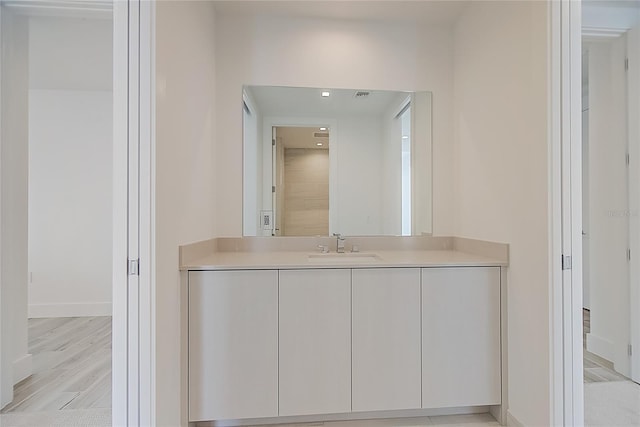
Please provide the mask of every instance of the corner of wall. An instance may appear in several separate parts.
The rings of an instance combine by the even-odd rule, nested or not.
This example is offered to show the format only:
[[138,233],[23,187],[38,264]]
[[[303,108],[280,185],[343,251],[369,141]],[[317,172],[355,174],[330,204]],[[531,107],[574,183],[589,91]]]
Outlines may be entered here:
[[13,361],[13,383],[14,385],[32,375],[33,371],[32,354],[25,354]]
[[507,416],[506,425],[512,427],[525,427],[525,425],[518,420],[510,411],[507,411]]

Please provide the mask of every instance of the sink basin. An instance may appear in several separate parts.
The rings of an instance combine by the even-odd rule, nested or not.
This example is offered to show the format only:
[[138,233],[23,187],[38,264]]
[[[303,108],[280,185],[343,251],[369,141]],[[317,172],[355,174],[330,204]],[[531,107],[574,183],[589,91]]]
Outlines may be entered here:
[[378,255],[371,253],[362,253],[358,252],[354,253],[348,252],[350,253],[327,253],[323,254],[321,253],[308,255],[308,262],[327,263],[375,263],[381,261],[381,259]]

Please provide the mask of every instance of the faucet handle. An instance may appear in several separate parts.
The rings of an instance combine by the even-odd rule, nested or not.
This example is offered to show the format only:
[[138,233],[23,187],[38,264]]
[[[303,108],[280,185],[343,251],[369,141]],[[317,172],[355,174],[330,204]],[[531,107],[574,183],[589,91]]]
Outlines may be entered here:
[[328,253],[328,246],[326,245],[318,245],[318,249],[319,249],[321,253]]

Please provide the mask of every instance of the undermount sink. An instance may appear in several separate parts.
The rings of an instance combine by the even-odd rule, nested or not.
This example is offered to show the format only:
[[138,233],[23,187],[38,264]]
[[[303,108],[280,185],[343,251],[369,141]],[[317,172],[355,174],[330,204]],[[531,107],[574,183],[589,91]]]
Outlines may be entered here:
[[308,255],[308,262],[331,263],[375,263],[381,261],[381,259],[378,255],[371,253],[350,252],[346,253],[321,253]]

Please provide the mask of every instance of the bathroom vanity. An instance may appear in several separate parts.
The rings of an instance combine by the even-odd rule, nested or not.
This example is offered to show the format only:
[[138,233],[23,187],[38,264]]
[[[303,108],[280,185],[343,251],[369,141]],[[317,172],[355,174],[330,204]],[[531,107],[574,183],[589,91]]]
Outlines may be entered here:
[[181,248],[181,264],[186,290],[188,330],[188,410],[190,422],[216,421],[210,425],[231,425],[405,416],[492,411],[499,421],[504,400],[504,305],[506,288],[504,271],[508,263],[508,245],[451,238],[416,237],[402,238],[350,238],[363,252],[322,253],[314,248],[335,243],[332,238],[245,239],[217,239]]

